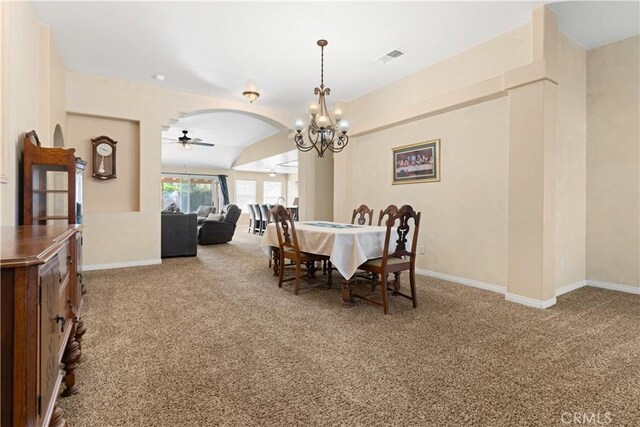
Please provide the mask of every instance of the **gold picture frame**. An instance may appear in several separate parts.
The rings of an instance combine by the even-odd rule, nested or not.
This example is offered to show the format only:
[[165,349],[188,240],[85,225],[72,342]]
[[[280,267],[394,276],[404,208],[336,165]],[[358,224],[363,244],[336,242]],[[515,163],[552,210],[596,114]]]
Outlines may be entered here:
[[393,157],[393,185],[430,182],[440,182],[440,139],[431,140],[398,147],[392,149]]

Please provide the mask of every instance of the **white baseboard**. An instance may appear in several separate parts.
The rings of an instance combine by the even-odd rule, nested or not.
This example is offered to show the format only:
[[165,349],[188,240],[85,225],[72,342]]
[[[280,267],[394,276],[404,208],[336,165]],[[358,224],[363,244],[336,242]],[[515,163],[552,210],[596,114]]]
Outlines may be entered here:
[[569,285],[564,286],[560,288],[557,288],[555,292],[555,296],[557,297],[586,286],[588,284],[586,280],[582,280]]
[[546,300],[538,300],[514,294],[508,293],[508,292],[504,294],[507,301],[518,303],[527,306],[535,308],[545,309],[552,306],[556,304],[556,296]]
[[633,294],[640,295],[640,287],[635,286],[618,284],[614,283],[595,280],[587,280],[587,286],[589,286],[611,290],[624,292]]
[[455,283],[495,292],[502,294],[505,294],[507,288],[497,285],[488,283],[447,274],[441,273],[419,268],[415,268],[416,274],[429,277],[443,280]]
[[130,261],[115,263],[97,264],[83,265],[83,270],[86,271],[101,270],[132,267],[154,265],[161,264],[163,260],[159,259],[151,259],[149,260]]

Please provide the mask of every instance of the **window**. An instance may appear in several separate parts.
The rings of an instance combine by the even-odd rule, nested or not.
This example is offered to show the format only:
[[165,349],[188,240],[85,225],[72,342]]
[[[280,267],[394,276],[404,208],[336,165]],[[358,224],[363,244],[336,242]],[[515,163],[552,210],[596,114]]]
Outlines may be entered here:
[[256,203],[256,180],[236,180],[236,205],[245,211],[247,205]]
[[[274,205],[278,203],[278,199],[282,197],[282,183],[279,181],[265,181],[263,187],[263,204],[272,204]],[[283,204],[285,203],[281,198],[280,202]]]
[[171,176],[162,176],[163,209],[173,202],[177,204],[182,212],[195,212],[199,206],[210,206],[213,204],[214,178],[202,178],[194,177],[190,178]]

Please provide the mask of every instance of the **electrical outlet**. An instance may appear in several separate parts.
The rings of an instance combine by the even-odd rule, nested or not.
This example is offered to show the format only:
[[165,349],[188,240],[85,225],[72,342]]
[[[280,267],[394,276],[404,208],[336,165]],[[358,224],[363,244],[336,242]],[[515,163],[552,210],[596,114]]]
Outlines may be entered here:
[[419,254],[424,255],[425,253],[425,246],[423,245],[419,245]]

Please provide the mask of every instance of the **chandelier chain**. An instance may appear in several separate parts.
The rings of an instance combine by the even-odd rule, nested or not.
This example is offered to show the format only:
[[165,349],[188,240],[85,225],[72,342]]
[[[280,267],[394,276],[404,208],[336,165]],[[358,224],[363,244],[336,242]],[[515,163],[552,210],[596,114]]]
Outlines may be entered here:
[[324,89],[324,46],[321,46],[321,88]]

